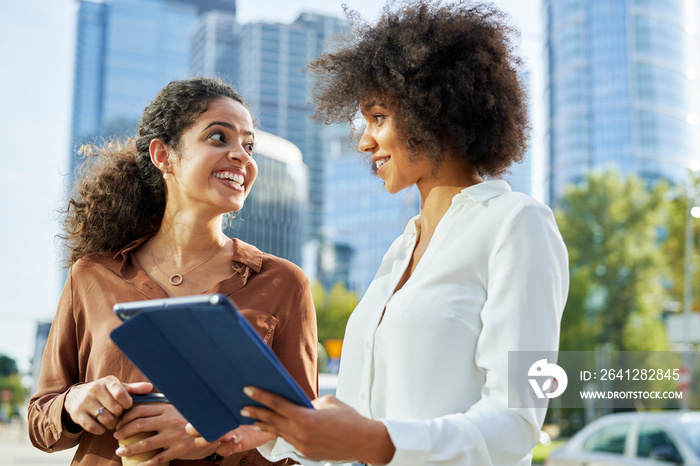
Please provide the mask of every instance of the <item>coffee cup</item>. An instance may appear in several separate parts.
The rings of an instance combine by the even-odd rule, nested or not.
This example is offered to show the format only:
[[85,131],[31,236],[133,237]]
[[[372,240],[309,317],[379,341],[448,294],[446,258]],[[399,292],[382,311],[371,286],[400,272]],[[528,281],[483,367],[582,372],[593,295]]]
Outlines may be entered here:
[[[163,403],[167,403],[169,402],[163,394],[159,393],[148,393],[150,394],[140,395],[136,394],[132,395],[133,404],[132,408],[142,404]],[[162,450],[153,450],[127,457],[122,457],[122,466],[135,466],[152,458]],[[123,439],[119,439],[119,446],[121,447],[129,445],[154,435],[157,432],[141,432]],[[170,463],[160,463],[167,465]]]

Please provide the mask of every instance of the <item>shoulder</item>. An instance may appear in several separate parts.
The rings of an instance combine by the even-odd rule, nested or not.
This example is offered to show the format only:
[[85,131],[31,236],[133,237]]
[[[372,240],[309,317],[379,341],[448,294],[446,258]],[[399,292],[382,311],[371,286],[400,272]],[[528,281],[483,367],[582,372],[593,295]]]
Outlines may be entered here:
[[70,268],[70,276],[74,278],[93,274],[96,269],[104,269],[115,270],[119,268],[121,261],[116,258],[114,253],[108,253],[97,255],[92,254],[84,256],[77,260]]
[[491,199],[493,203],[500,208],[515,213],[523,213],[527,215],[538,213],[551,213],[551,210],[548,206],[528,195],[520,192],[512,191],[507,191]]
[[273,273],[277,275],[303,283],[308,283],[309,279],[300,267],[288,260],[271,254],[263,253],[262,256],[262,262],[261,273]]
[[308,285],[309,280],[301,268],[290,261],[280,257],[260,251],[257,247],[235,238],[235,250],[233,258],[234,262],[240,262],[254,271],[256,275],[272,279],[277,278],[287,281],[291,280]]

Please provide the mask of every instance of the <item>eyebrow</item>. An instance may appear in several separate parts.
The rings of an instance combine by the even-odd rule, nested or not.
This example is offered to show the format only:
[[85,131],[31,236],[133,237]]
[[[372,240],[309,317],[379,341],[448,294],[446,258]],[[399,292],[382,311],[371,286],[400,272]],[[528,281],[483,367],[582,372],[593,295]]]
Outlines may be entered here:
[[361,107],[362,111],[366,113],[370,111],[373,107],[377,106],[387,110],[387,106],[381,101],[376,100],[368,103]]
[[[213,126],[221,126],[225,127],[234,131],[238,129],[233,125],[227,122],[223,121],[213,121],[202,130],[203,131],[207,130]],[[244,134],[246,136],[254,136],[254,132],[250,131],[245,131]]]

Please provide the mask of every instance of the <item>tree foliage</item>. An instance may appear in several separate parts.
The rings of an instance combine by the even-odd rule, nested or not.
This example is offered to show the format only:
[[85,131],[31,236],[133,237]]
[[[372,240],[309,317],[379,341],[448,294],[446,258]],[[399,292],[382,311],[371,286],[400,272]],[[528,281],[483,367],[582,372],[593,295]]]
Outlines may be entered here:
[[670,276],[667,260],[663,253],[663,242],[667,236],[668,206],[668,185],[660,181],[650,188],[633,175],[624,180],[615,171],[604,173],[592,173],[579,185],[569,187],[563,198],[562,206],[556,213],[558,224],[569,251],[571,287],[562,323],[561,350],[594,350],[597,345],[611,343],[616,350],[625,351],[667,350],[667,341],[661,313],[669,299],[666,284]]
[[0,355],[0,377],[6,377],[18,373],[18,369],[15,360],[9,357],[4,355]]
[[318,333],[319,342],[323,343],[330,339],[341,339],[344,337],[345,329],[348,319],[358,302],[358,297],[357,293],[347,289],[343,283],[337,283],[332,287],[330,291],[326,291],[320,283],[317,281],[311,284],[311,288],[317,315]]
[[28,389],[22,384],[21,377],[17,372],[8,376],[0,376],[0,393],[8,389],[11,393],[10,405],[13,411],[15,411],[17,407],[25,404],[28,393]]
[[[671,301],[682,307],[684,296],[684,272],[686,221],[691,220],[693,238],[691,238],[693,246],[691,255],[693,275],[694,279],[692,288],[692,311],[700,311],[700,289],[697,285],[700,272],[700,256],[697,239],[700,235],[699,228],[700,224],[699,220],[688,216],[688,201],[693,205],[698,205],[699,198],[688,194],[687,186],[676,186],[669,193],[666,209],[668,213],[667,217],[666,234],[662,247],[662,252],[671,265],[667,283]],[[699,193],[698,179],[694,177],[695,193]]]
[[6,409],[10,410],[4,414],[11,416],[18,415],[18,407],[24,404],[29,391],[22,383],[15,360],[5,355],[0,355],[0,394],[9,389],[11,395],[8,406],[0,402],[0,412]]

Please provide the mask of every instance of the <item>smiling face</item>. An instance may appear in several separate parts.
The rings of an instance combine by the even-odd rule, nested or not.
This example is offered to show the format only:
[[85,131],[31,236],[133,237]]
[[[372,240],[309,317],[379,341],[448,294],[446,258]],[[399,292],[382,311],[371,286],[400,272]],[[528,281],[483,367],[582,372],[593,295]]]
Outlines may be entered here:
[[371,100],[362,102],[361,111],[366,122],[366,126],[359,143],[360,151],[371,153],[373,164],[379,177],[384,181],[385,189],[390,193],[396,193],[415,184],[419,187],[433,179],[432,173],[433,165],[427,158],[421,155],[412,157],[405,138],[400,135],[397,130],[397,124],[394,113],[384,102],[377,100]]
[[168,156],[161,170],[169,169],[166,180],[167,192],[167,209],[177,211],[185,209],[194,209],[215,215],[241,209],[257,175],[257,165],[252,156],[254,140],[252,116],[243,104],[227,97],[211,102],[206,111],[199,116],[193,125],[183,132],[178,149],[167,147]]

